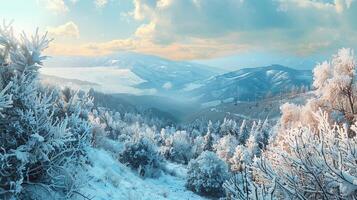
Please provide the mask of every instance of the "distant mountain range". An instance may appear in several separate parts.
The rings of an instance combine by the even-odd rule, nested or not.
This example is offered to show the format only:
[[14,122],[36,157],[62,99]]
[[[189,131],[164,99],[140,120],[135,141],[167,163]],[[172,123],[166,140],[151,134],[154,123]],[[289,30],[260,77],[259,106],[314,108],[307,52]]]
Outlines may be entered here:
[[218,101],[227,102],[235,100],[244,101],[253,101],[261,99],[271,94],[272,95],[282,92],[286,92],[303,86],[309,88],[312,81],[312,72],[308,70],[298,70],[279,65],[274,65],[270,66],[253,68],[247,68],[215,76],[200,82],[195,82],[199,86],[189,91],[190,95],[196,96],[199,101],[204,102],[220,103]]
[[[214,68],[204,65],[180,61],[173,61],[154,56],[135,53],[127,53],[120,53],[108,56],[96,57],[58,57],[48,61],[44,69],[42,69],[43,73],[48,75],[59,76],[55,74],[61,72],[61,76],[67,76],[62,78],[75,78],[72,76],[76,75],[79,80],[95,82],[103,87],[108,87],[113,88],[113,85],[123,85],[138,89],[146,90],[156,94],[167,93],[173,93],[183,88],[188,84],[197,81],[206,79],[223,72]],[[110,84],[107,79],[114,79],[111,86],[107,85]],[[112,77],[112,75],[118,73],[118,77]],[[101,77],[106,77],[106,79],[101,81]],[[92,70],[86,68],[98,68]],[[62,74],[64,70],[68,72],[63,74]],[[119,92],[119,90],[115,91],[112,93]],[[105,71],[106,68],[111,71]],[[129,93],[126,90],[124,92]]]
[[[189,62],[173,61],[154,56],[145,55],[136,53],[119,53],[114,55],[98,57],[60,57],[49,60],[46,65],[41,71],[43,75],[44,82],[49,84],[53,80],[57,86],[61,82],[66,85],[80,87],[87,89],[92,87],[96,90],[108,93],[122,93],[140,95],[161,96],[179,100],[182,102],[193,102],[193,100],[204,107],[210,107],[225,103],[236,101],[254,101],[259,100],[267,96],[290,91],[295,88],[299,88],[303,86],[309,88],[312,81],[312,72],[308,70],[298,70],[279,65],[274,65],[263,67],[242,69],[226,73],[204,65]],[[156,103],[153,107],[160,107],[160,103]],[[56,78],[52,76],[61,77]]]

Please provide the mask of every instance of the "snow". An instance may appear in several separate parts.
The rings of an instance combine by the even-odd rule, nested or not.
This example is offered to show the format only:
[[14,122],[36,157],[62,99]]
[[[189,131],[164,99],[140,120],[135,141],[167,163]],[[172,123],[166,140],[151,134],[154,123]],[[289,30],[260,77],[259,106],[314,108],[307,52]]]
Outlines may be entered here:
[[40,74],[55,76],[68,79],[75,79],[83,81],[91,82],[99,84],[96,89],[98,89],[101,91],[109,93],[124,93],[139,94],[143,93],[143,90],[136,89],[135,86],[146,81],[139,77],[129,69],[121,69],[117,67],[105,67],[45,67],[40,69]]
[[220,100],[217,100],[213,101],[202,103],[202,107],[206,108],[209,107],[217,106],[221,104],[221,101]]
[[188,85],[187,83],[183,89],[183,91],[187,91],[185,92],[190,91],[191,91],[198,88],[202,86],[202,84],[194,83],[189,83]]
[[190,200],[192,199],[203,200],[206,199],[190,191],[186,190],[185,185],[186,169],[185,171],[184,166],[172,163],[168,163],[167,168],[158,178],[148,178],[144,179],[140,177],[134,172],[119,162],[115,157],[105,150],[100,149],[90,148],[89,151],[89,158],[93,165],[87,167],[88,172],[83,173],[88,175],[89,177],[84,187],[81,191],[81,193],[95,200],[122,199],[149,200],[153,199],[157,200],[166,199],[178,200],[184,199]]

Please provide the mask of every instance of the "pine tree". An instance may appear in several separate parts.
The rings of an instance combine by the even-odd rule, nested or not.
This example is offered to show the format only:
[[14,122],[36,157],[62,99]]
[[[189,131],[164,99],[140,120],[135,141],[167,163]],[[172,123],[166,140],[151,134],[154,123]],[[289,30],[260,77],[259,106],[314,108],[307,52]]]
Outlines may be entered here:
[[45,35],[40,37],[38,31],[30,39],[23,33],[18,40],[10,26],[2,26],[0,30],[1,65],[0,70],[1,83],[0,104],[1,119],[0,128],[0,145],[2,149],[0,153],[0,170],[1,174],[0,181],[0,198],[24,198],[26,190],[30,192],[29,188],[41,185],[50,196],[54,193],[59,193],[68,198],[76,187],[74,177],[77,170],[69,169],[81,163],[85,157],[85,147],[90,141],[90,127],[84,114],[86,109],[78,104],[73,105],[71,111],[58,106],[59,99],[57,91],[43,88],[38,84],[38,70],[46,57],[40,54],[47,47],[49,42]]
[[247,139],[249,138],[250,132],[247,126],[248,126],[246,120],[243,120],[239,130],[239,139],[238,137],[239,143],[244,145],[245,144]]

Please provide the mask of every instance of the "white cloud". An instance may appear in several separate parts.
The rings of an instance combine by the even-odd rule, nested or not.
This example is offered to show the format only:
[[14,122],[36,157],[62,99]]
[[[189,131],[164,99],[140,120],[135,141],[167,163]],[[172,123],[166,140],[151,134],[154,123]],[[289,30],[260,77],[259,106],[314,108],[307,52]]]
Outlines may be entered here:
[[[345,46],[357,47],[357,40],[353,36],[357,34],[357,25],[354,21],[357,17],[357,4],[355,0],[214,0],[210,1],[204,0],[133,0],[134,8],[131,12],[121,13],[121,17],[130,17],[142,23],[131,37],[124,39],[119,39],[103,42],[84,44],[79,46],[58,44],[53,45],[51,52],[55,53],[85,55],[107,54],[122,50],[136,51],[151,54],[155,54],[173,59],[201,59],[227,55],[232,53],[253,51],[270,50],[303,55],[311,54],[317,51],[329,50]],[[109,0],[103,0],[99,5],[105,6]]]
[[99,8],[103,8],[108,2],[108,0],[95,0],[95,5]]
[[348,33],[357,33],[357,26],[352,18],[357,17],[357,6],[355,0],[248,0],[222,0],[216,1],[194,0],[133,0],[135,8],[133,12],[134,19],[146,22],[136,30],[135,36],[142,40],[146,40],[159,45],[167,45],[179,43],[186,43],[195,39],[219,40],[223,37],[229,37],[235,35],[228,43],[233,43],[251,48],[257,48],[262,47],[303,53],[305,47],[307,52],[311,52],[319,48],[327,48],[348,44],[350,35],[344,35]]
[[65,13],[69,11],[69,9],[64,0],[40,0],[39,2],[45,5],[46,9],[47,9],[56,13],[56,14],[60,14]]
[[62,25],[55,27],[51,27],[47,28],[48,33],[51,35],[65,37],[74,37],[78,38],[80,35],[78,27],[73,21],[70,21]]
[[163,84],[162,88],[168,90],[172,89],[173,86],[171,82],[167,82]]

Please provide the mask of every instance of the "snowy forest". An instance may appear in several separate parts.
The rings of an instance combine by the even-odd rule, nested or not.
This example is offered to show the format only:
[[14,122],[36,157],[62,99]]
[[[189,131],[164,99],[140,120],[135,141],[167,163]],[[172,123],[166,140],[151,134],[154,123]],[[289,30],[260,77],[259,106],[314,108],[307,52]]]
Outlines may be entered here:
[[[5,20],[0,26],[0,200],[261,200],[357,200],[357,57],[353,51],[357,44],[353,9],[357,9],[355,0],[247,1],[210,1],[142,0],[129,1],[101,0],[90,1],[76,0],[40,0],[28,6],[24,1],[12,7],[11,1],[0,1],[0,20],[18,12],[19,23]],[[39,20],[53,15],[56,19],[51,21],[59,22],[64,17],[68,22],[57,27],[44,25],[32,32],[26,30],[34,28]],[[31,6],[44,4],[51,15],[42,10],[36,10]],[[109,20],[119,18],[125,26],[119,28]],[[127,9],[116,16],[112,14],[115,6]],[[270,53],[261,53],[263,48]]]
[[[87,92],[66,88],[44,86],[39,81],[39,69],[47,59],[41,52],[48,47],[50,41],[46,35],[41,35],[37,32],[31,36],[24,34],[16,35],[11,26],[3,25],[0,31],[1,52],[0,109],[1,114],[0,193],[2,199],[138,199],[130,195],[129,188],[123,188],[121,178],[113,172],[108,174],[102,171],[113,165],[124,168],[143,180],[156,179],[166,174],[183,178],[185,188],[204,198],[241,199],[355,199],[357,195],[357,179],[356,162],[357,158],[356,121],[357,100],[356,71],[356,59],[351,49],[341,49],[327,61],[319,64],[313,70],[313,89],[310,97],[305,104],[298,105],[291,103],[281,105],[281,116],[275,124],[267,118],[258,121],[246,120],[240,121],[226,118],[220,122],[205,121],[201,120],[194,123],[176,125],[142,114],[116,111],[95,104],[92,90]],[[102,193],[96,190],[116,190],[124,196],[105,196],[98,198]],[[184,199],[197,198],[193,194],[186,193],[180,198]],[[171,199],[170,194],[163,192],[161,198]],[[93,173],[101,174],[95,177]],[[139,182],[135,187],[141,187]]]

